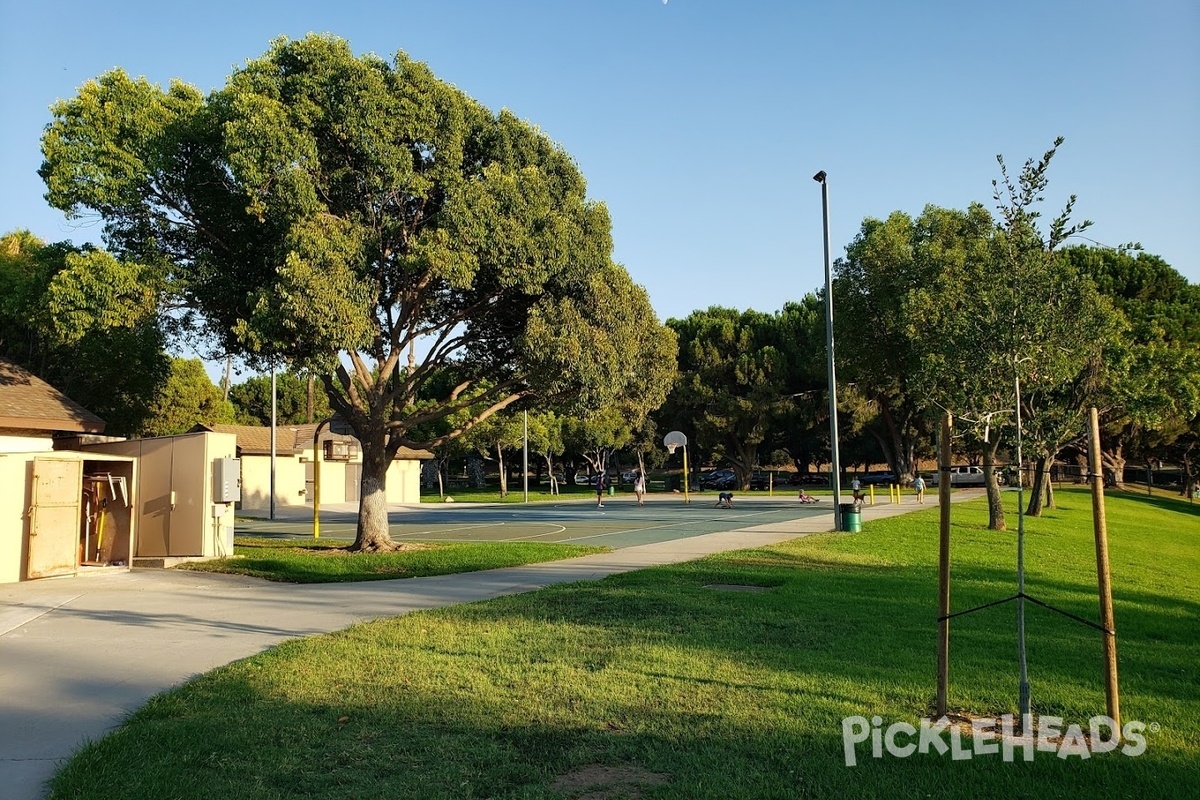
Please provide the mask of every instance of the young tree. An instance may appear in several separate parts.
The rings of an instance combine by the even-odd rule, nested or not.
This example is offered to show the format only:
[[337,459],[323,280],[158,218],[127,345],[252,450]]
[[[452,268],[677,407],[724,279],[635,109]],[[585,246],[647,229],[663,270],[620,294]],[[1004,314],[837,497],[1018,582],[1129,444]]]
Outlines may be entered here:
[[559,494],[559,486],[554,467],[554,459],[561,456],[565,451],[563,430],[565,421],[552,411],[530,411],[528,418],[528,434],[530,451],[544,459],[549,479],[550,494],[555,495]]
[[[384,482],[388,465],[400,447],[436,447],[523,398],[595,409],[623,397],[649,395],[674,364],[646,355],[662,351],[664,336],[645,293],[611,257],[610,221],[604,205],[587,199],[585,182],[569,156],[537,129],[506,111],[495,115],[400,52],[390,61],[353,54],[346,41],[312,34],[299,41],[277,40],[264,56],[235,71],[224,87],[207,96],[179,81],[163,89],[115,70],[84,86],[77,97],[58,104],[43,140],[43,175],[51,203],[73,214],[93,210],[105,220],[107,241],[115,251],[165,265],[220,351],[240,353],[251,362],[284,361],[320,372],[331,406],[351,424],[364,449],[361,499],[356,550],[390,550]],[[416,404],[431,376],[451,368],[459,380],[445,395]],[[427,439],[415,432],[474,408],[470,418]]]

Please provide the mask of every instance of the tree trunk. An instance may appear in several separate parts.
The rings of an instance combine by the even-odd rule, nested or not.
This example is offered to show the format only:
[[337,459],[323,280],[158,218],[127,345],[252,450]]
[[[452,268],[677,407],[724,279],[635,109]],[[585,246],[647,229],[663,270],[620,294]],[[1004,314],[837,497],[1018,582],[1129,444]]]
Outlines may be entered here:
[[[990,442],[985,442],[982,449],[983,467],[988,505],[989,518],[988,529],[998,531],[1006,531],[1006,523],[1001,493],[995,472],[995,459],[1001,439],[997,436]],[[950,480],[948,475],[938,476],[942,480]]]
[[1107,468],[1112,478],[1112,484],[1115,488],[1124,489],[1124,471],[1126,460],[1123,453],[1123,443],[1118,443],[1112,450],[1106,451],[1102,451],[1102,462],[1105,468]]
[[1035,466],[1035,472],[1031,487],[1030,497],[1026,511],[1027,516],[1040,517],[1049,495],[1049,471],[1048,466],[1050,459],[1044,454],[1037,459]]
[[306,416],[308,424],[313,424],[315,411],[315,376],[310,373],[307,379],[307,399]]
[[507,475],[503,455],[502,447],[498,442],[496,446],[499,471],[500,491],[500,495],[503,500],[507,495]]
[[734,467],[739,479],[739,490],[744,492],[749,490],[750,481],[757,459],[758,446],[738,443],[735,451],[737,455],[732,459]]
[[389,464],[384,433],[360,437],[363,459],[360,495],[360,506],[356,538],[349,550],[368,552],[384,552],[397,549],[397,544],[390,539],[386,493],[386,477]]

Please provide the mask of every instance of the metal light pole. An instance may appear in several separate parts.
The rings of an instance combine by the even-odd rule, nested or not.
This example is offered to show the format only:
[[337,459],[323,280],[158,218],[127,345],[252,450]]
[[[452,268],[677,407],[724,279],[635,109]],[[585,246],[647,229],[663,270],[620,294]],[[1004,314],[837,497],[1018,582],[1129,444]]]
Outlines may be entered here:
[[841,519],[840,508],[840,465],[838,435],[837,398],[834,352],[833,321],[832,272],[830,250],[830,231],[827,178],[826,172],[822,170],[813,176],[815,181],[820,182],[822,189],[822,203],[824,242],[827,367],[828,377],[832,473],[833,501],[835,508],[835,530],[846,530],[845,521]]
[[270,520],[275,520],[276,496],[276,467],[277,445],[277,418],[276,379],[275,366],[271,367],[271,420],[270,443],[270,492],[269,515]]
[[526,409],[523,413],[523,502],[528,503],[529,500],[528,495],[528,413]]

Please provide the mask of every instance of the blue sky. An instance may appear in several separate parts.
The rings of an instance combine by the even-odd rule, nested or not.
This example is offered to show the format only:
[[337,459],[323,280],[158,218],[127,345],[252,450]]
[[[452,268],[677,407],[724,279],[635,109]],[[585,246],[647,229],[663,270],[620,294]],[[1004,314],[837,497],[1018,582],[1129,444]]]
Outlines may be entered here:
[[401,49],[494,110],[503,107],[536,124],[577,159],[593,197],[607,203],[613,219],[617,258],[643,286],[663,319],[713,305],[772,311],[823,283],[820,187],[811,178],[820,169],[829,174],[833,251],[840,256],[865,217],[990,201],[998,153],[1013,167],[1047,149],[1058,134],[1067,138],[1051,169],[1047,217],[1075,192],[1077,217],[1096,221],[1088,236],[1108,245],[1137,240],[1196,283],[1200,278],[1200,5],[1192,0],[1057,2],[814,2],[747,0],[568,0],[329,2],[253,0],[196,3],[0,1],[0,232],[25,227],[47,240],[98,241],[99,229],[75,227],[41,198],[39,138],[55,99],[71,97],[83,82],[115,66],[162,83],[176,77],[206,90],[220,87],[234,67],[265,52],[272,37],[325,31],[347,38],[355,50],[387,56]]

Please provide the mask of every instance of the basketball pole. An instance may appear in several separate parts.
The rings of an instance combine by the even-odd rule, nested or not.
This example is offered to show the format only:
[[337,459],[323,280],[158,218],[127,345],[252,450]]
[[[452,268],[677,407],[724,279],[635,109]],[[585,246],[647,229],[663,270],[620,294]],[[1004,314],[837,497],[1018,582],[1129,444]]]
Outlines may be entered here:
[[686,442],[683,446],[683,485],[685,504],[690,504],[689,489],[689,474],[687,450]]

